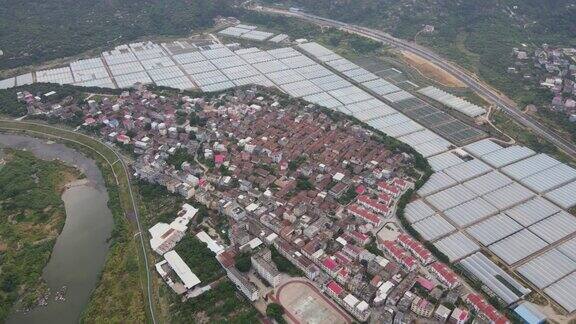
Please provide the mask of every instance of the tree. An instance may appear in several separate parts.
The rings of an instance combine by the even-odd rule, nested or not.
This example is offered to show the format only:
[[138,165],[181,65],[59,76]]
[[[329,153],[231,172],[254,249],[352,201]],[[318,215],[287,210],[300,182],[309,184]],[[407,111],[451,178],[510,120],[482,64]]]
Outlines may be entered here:
[[271,318],[275,319],[278,323],[285,323],[285,321],[283,317],[282,317],[284,313],[284,310],[282,306],[276,303],[271,303],[267,306],[266,311],[266,315]]
[[235,259],[235,265],[238,270],[245,273],[249,271],[251,267],[250,253],[245,253],[245,252],[237,255]]
[[308,178],[303,177],[299,177],[297,180],[297,183],[296,188],[299,190],[310,190],[314,189],[314,185],[312,184]]

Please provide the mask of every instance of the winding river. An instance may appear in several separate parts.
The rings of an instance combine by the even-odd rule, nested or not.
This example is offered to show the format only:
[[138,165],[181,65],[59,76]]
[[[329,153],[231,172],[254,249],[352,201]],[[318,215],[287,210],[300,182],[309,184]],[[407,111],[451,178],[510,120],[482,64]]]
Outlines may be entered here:
[[[104,264],[109,247],[108,239],[113,229],[113,217],[107,205],[108,197],[103,177],[95,162],[81,153],[62,144],[52,143],[45,140],[19,135],[0,134],[0,146],[31,151],[36,157],[47,160],[58,159],[81,170],[87,178],[70,183],[62,196],[65,205],[66,219],[64,227],[56,242],[50,259],[42,275],[52,293],[46,306],[37,307],[28,313],[15,313],[9,317],[7,323],[11,324],[30,323],[77,323],[89,300],[90,295],[95,287]],[[60,290],[66,285],[65,300],[55,300],[55,293]]]

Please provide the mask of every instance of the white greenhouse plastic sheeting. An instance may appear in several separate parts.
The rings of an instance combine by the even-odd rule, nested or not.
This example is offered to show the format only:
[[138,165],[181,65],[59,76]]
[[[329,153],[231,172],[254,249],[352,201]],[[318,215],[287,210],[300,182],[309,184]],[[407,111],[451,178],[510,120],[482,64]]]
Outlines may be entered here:
[[492,252],[502,259],[506,264],[511,265],[542,249],[548,245],[548,244],[527,229],[524,229],[493,244],[489,248]]
[[481,248],[476,243],[462,233],[461,232],[457,232],[438,241],[433,245],[449,258],[450,262],[454,262],[458,260],[479,250]]
[[556,249],[553,249],[541,255],[518,267],[517,271],[532,283],[541,289],[550,285],[563,277],[576,270],[576,263],[572,260]]
[[472,273],[475,277],[503,300],[506,304],[510,304],[516,302],[525,295],[531,292],[531,290],[525,287],[499,267],[482,253],[478,252],[460,261],[460,265],[464,267],[468,272]]
[[519,231],[523,229],[522,225],[521,225],[509,217],[504,214],[498,214],[470,227],[466,229],[468,233],[485,246],[487,246]]

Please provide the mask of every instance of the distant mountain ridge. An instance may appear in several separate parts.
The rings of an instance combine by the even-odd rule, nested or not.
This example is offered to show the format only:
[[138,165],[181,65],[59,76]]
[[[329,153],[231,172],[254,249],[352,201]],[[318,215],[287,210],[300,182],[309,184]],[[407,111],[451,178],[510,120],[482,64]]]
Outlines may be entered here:
[[130,41],[141,36],[152,35],[188,35],[192,30],[211,26],[215,15],[226,14],[230,2],[226,0],[51,0],[0,0],[0,49],[5,53],[0,58],[0,70],[38,63],[54,59],[78,54],[84,51]]

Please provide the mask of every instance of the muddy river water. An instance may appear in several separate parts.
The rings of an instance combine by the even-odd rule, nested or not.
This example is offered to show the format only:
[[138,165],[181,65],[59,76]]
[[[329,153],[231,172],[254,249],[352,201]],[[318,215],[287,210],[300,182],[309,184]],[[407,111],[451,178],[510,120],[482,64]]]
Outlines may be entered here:
[[79,152],[64,145],[21,135],[0,134],[0,146],[30,151],[38,158],[48,160],[58,159],[81,170],[87,178],[70,183],[62,196],[66,212],[65,225],[55,244],[51,257],[42,275],[51,291],[47,306],[40,306],[27,313],[15,313],[9,317],[7,323],[11,324],[30,323],[77,323],[88,302],[91,293],[96,285],[109,249],[109,240],[113,226],[113,217],[107,205],[108,197],[103,177],[95,162]]

